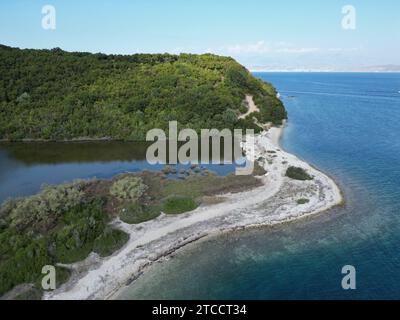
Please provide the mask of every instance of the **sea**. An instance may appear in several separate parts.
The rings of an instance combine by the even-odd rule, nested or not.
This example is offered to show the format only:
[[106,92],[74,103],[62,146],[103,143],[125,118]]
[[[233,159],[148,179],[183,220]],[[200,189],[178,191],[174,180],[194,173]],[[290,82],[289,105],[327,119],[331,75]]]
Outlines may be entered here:
[[[257,77],[272,83],[277,89],[288,111],[289,118],[281,143],[283,148],[312,164],[335,179],[344,194],[345,204],[312,217],[277,226],[230,233],[192,244],[180,250],[170,259],[154,264],[144,274],[121,293],[120,299],[310,299],[400,299],[400,73],[254,73]],[[343,289],[342,282],[346,274],[342,273],[344,266],[354,266],[353,280],[355,289]]]

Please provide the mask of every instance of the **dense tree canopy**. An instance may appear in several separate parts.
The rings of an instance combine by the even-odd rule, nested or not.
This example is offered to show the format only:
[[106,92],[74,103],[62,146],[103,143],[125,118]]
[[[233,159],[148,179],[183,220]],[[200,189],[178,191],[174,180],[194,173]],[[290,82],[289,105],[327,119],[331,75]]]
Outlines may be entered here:
[[83,53],[69,53],[58,48],[50,50],[23,50],[0,45],[0,139],[18,140],[23,139],[48,139],[59,140],[85,137],[136,140],[144,140],[147,130],[154,128],[167,129],[169,120],[177,120],[180,125],[198,130],[202,128],[256,128],[251,118],[238,120],[237,116],[244,100],[245,94],[252,94],[261,111],[255,116],[262,122],[280,123],[286,116],[286,112],[275,91],[272,86],[252,76],[247,70],[232,59],[209,54],[201,55],[183,54],[179,55],[161,54],[112,55]]

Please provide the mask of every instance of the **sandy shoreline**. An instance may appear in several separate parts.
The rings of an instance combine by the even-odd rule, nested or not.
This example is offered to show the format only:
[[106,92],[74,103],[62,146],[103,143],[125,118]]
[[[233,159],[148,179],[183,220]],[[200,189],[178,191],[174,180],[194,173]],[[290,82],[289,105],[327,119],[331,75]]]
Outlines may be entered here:
[[[43,299],[114,299],[130,283],[143,273],[146,268],[154,262],[169,255],[178,249],[201,238],[233,230],[277,224],[319,213],[341,203],[343,199],[340,190],[332,179],[295,156],[282,150],[279,145],[279,141],[283,128],[273,128],[254,137],[255,149],[251,148],[251,138],[244,145],[247,157],[258,160],[259,164],[265,168],[267,174],[261,178],[263,186],[240,193],[223,195],[225,201],[214,205],[202,206],[192,212],[175,216],[162,215],[154,220],[137,225],[129,225],[117,220],[113,224],[130,235],[130,240],[123,248],[110,257],[101,258],[92,253],[86,260],[69,266],[74,272],[71,280],[53,292],[47,292]],[[284,176],[288,166],[302,167],[315,178],[310,181],[295,181]],[[302,197],[310,200],[307,204],[300,205],[296,202]]]

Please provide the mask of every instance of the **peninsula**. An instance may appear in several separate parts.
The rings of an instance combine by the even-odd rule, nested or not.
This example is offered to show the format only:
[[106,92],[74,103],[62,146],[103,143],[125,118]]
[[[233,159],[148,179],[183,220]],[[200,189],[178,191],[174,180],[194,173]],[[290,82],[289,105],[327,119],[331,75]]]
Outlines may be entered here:
[[[127,173],[109,179],[80,180],[57,186],[44,186],[40,193],[27,197],[7,200],[0,207],[0,293],[6,298],[85,299],[105,299],[117,297],[121,290],[144,272],[150,264],[166,257],[177,249],[202,238],[243,228],[269,226],[318,213],[343,202],[340,191],[332,179],[280,147],[279,143],[287,113],[273,86],[254,77],[250,72],[231,58],[209,55],[158,55],[140,54],[127,56],[66,52],[60,49],[46,50],[23,50],[0,45],[0,112],[0,140],[9,141],[121,140],[143,140],[148,130],[155,128],[167,129],[170,120],[198,132],[203,128],[254,129],[257,135],[247,137],[242,147],[246,158],[255,164],[253,175],[219,177],[197,164],[179,173],[179,179],[170,179],[169,175],[178,173],[174,166],[167,166],[160,172]],[[57,290],[44,292],[40,289],[41,270],[44,265],[55,265],[57,269]]]

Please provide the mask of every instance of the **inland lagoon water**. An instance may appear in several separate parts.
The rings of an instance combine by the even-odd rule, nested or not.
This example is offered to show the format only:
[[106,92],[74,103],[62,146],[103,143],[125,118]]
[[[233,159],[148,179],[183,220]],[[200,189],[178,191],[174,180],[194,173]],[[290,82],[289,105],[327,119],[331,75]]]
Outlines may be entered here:
[[[158,171],[165,166],[161,164],[151,165],[146,161],[146,150],[151,143],[145,142],[125,142],[111,141],[93,142],[67,142],[23,143],[0,143],[0,203],[11,197],[25,196],[37,193],[43,184],[57,184],[71,181],[75,179],[89,179],[94,178],[107,179],[119,174],[130,172],[137,172],[145,170]],[[224,176],[235,171],[236,162],[232,164],[202,164],[201,166],[218,174]],[[170,179],[179,178],[179,170],[188,169],[190,165],[177,164],[177,174],[169,174]]]
[[[289,121],[282,140],[282,145],[286,150],[299,156],[334,177],[344,192],[346,200],[346,207],[338,207],[313,217],[280,226],[227,234],[190,245],[178,251],[175,256],[167,261],[155,264],[120,295],[121,299],[356,299],[400,299],[400,93],[400,74],[336,73],[293,73],[269,74],[257,73],[256,76],[271,82],[279,91],[289,112]],[[344,291],[341,286],[343,265],[353,265],[357,272],[357,290]]]

